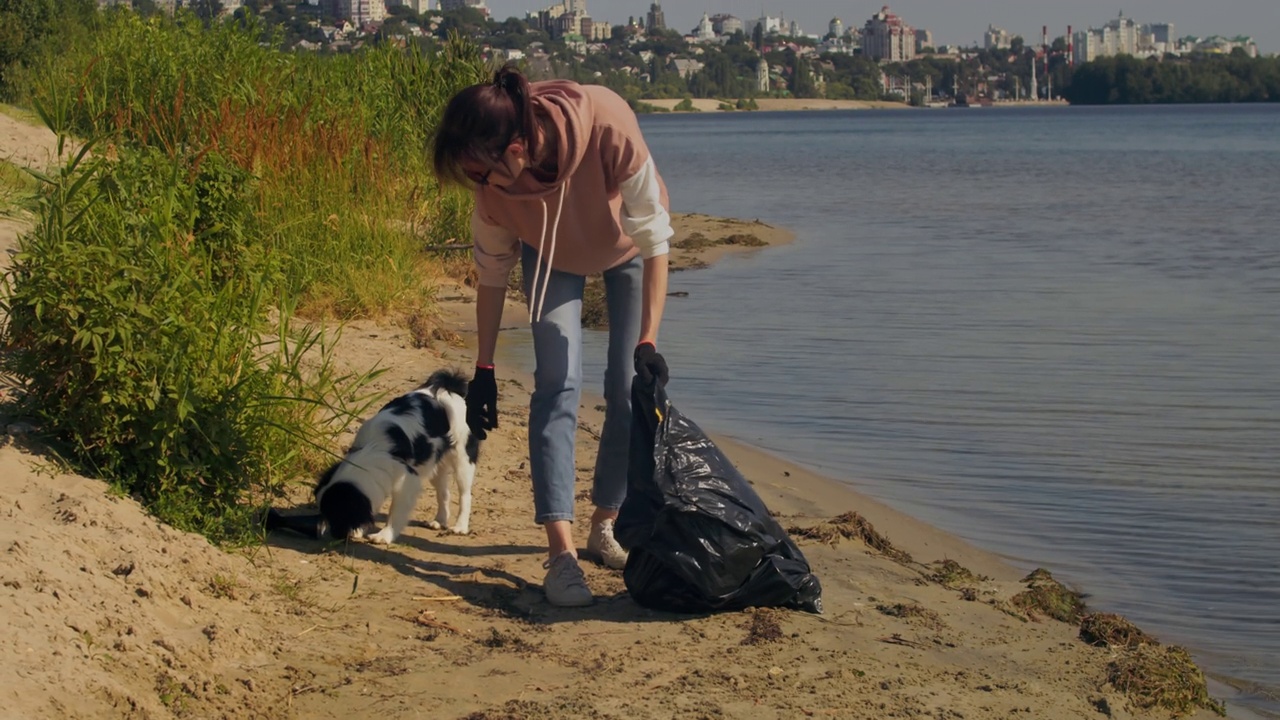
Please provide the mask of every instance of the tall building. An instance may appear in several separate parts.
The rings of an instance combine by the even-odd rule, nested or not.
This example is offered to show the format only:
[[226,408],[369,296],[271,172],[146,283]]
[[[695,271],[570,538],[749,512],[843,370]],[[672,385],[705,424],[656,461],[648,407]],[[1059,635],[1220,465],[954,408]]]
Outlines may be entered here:
[[714,39],[717,35],[714,29],[712,21],[705,11],[703,15],[692,35],[699,41],[706,41]]
[[915,31],[916,51],[918,53],[925,48],[935,48],[934,39],[931,30],[925,29],[918,29]]
[[413,13],[419,15],[428,11],[431,4],[430,0],[386,0],[386,4],[388,8],[400,6],[409,8]]
[[764,93],[770,92],[771,88],[769,66],[764,57],[760,56],[757,63],[756,75],[757,91]]
[[1133,19],[1124,17],[1122,13],[1118,18],[1109,22],[1101,28],[1093,28],[1075,33],[1073,39],[1073,63],[1078,64],[1092,61],[1100,57],[1123,55],[1141,56],[1139,40],[1140,34],[1137,25]]
[[862,50],[864,56],[878,61],[903,62],[913,59],[916,54],[916,41],[914,29],[907,25],[898,15],[891,13],[887,4],[880,12],[872,16],[866,23],[862,32]]
[[338,7],[338,15],[349,20],[358,27],[370,24],[380,23],[385,20],[387,12],[384,0],[339,0]]
[[753,35],[757,27],[762,27],[762,33],[767,36],[773,34],[781,34],[785,32],[785,22],[783,18],[779,17],[774,17],[764,16],[759,18],[746,21],[743,24],[743,29],[748,37]]
[[655,30],[662,30],[666,28],[665,20],[662,8],[660,2],[656,1],[651,4],[650,9],[647,15],[646,28],[651,32]]
[[1007,30],[990,24],[984,35],[984,48],[988,50],[1003,49],[1008,49],[1011,45],[1011,38],[1010,34]]
[[485,0],[439,0],[439,7],[441,11],[457,10],[466,7],[477,9],[484,13],[487,18],[490,12],[487,6]]
[[1171,52],[1176,52],[1178,38],[1173,23],[1144,24],[1139,31],[1142,36],[1140,43],[1149,45],[1154,52],[1160,54]]
[[731,35],[744,29],[742,20],[730,14],[717,14],[711,16],[712,28],[717,35]]
[[1171,45],[1176,42],[1177,38],[1174,24],[1170,23],[1157,23],[1144,25],[1144,31],[1152,35],[1155,42]]

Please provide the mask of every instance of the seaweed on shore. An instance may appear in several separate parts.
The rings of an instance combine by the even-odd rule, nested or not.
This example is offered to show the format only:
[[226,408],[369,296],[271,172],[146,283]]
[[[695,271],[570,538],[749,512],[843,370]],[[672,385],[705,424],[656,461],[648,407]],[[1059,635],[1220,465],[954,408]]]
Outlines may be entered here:
[[1204,676],[1185,649],[1175,646],[1140,645],[1135,649],[1123,652],[1109,664],[1107,681],[1129,696],[1135,704],[1144,709],[1160,708],[1181,716],[1190,714],[1201,707],[1225,717],[1225,709],[1222,704],[1209,696]]
[[1091,645],[1131,649],[1135,649],[1143,645],[1160,646],[1159,642],[1122,616],[1109,613],[1091,613],[1081,617],[1080,638]]
[[916,622],[930,629],[939,630],[945,627],[945,623],[937,612],[917,604],[908,604],[899,603],[891,605],[878,605],[876,610],[886,615]]
[[794,536],[834,545],[842,539],[853,539],[860,540],[873,549],[902,564],[911,564],[913,560],[909,553],[894,546],[887,537],[876,531],[870,522],[856,512],[850,511],[815,526],[805,527],[794,526],[787,528],[787,532]]
[[974,573],[953,560],[946,559],[934,563],[938,568],[924,577],[929,580],[951,589],[972,589],[974,585],[991,580],[987,576]]
[[693,231],[685,238],[676,243],[677,247],[684,250],[693,251],[701,250],[717,244],[703,233],[698,231]]
[[1078,624],[1086,609],[1082,594],[1069,589],[1052,577],[1048,570],[1040,567],[1022,580],[1028,584],[1028,589],[1011,598],[1011,604],[1032,616],[1043,615],[1068,623]]
[[743,247],[762,247],[767,245],[768,243],[752,233],[734,233],[720,239],[716,244],[725,245],[731,245]]

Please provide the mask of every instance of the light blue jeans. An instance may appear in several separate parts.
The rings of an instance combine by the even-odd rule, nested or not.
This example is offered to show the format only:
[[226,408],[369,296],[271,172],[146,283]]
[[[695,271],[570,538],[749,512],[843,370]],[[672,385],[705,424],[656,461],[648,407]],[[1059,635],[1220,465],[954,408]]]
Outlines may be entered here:
[[[553,270],[550,275],[541,317],[531,325],[535,356],[535,386],[530,400],[529,448],[536,523],[562,520],[573,521],[576,472],[575,445],[582,380],[583,331],[580,318],[586,277]],[[631,416],[630,387],[634,369],[633,353],[640,333],[643,273],[642,259],[636,258],[603,273],[608,310],[609,338],[604,382],[605,416],[595,465],[592,500],[598,508],[619,509],[626,495]],[[522,265],[525,294],[534,302],[532,283],[538,253],[527,245],[522,245]],[[543,266],[536,291],[540,294],[547,269]]]

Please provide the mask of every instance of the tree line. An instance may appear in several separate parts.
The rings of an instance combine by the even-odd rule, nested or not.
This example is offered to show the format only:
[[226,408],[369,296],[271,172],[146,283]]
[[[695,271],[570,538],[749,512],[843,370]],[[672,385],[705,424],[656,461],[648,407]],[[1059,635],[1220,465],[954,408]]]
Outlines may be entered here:
[[1187,58],[1140,59],[1125,55],[1103,58],[1078,66],[1073,73],[1070,86],[1064,89],[1063,95],[1070,103],[1091,105],[1122,104],[1280,102],[1280,57],[1250,58],[1241,51],[1234,51],[1230,56],[1200,55]]

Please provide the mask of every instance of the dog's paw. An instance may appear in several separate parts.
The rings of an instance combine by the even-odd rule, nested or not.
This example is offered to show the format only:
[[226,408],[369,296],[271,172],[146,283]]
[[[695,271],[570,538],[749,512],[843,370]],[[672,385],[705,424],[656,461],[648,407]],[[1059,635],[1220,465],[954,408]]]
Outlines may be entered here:
[[449,533],[457,535],[465,535],[469,534],[469,526],[465,525],[456,525],[449,528]]
[[379,545],[389,545],[395,540],[395,533],[390,527],[386,527],[376,533],[368,536],[368,542]]
[[426,524],[428,528],[434,530],[438,530],[443,527],[443,523],[438,520],[431,520]]

